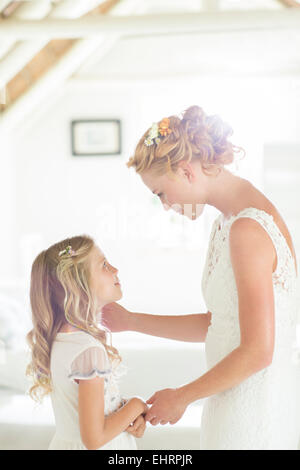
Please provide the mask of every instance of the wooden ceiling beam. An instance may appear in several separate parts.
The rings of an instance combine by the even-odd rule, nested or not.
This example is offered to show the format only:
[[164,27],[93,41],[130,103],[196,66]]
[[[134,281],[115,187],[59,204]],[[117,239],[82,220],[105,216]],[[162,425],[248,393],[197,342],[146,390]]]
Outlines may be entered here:
[[[30,64],[22,71],[14,79],[16,82],[11,81],[7,87],[10,101],[9,105],[5,107],[0,115],[0,134],[9,132],[21,122],[25,116],[30,115],[33,109],[38,106],[50,95],[56,96],[63,89],[61,86],[65,80],[69,78],[88,57],[100,49],[104,56],[111,47],[112,48],[119,35],[111,35],[107,39],[103,34],[102,37],[84,40],[73,40],[68,39],[63,41],[57,39],[52,41],[46,46],[48,51],[49,67],[43,68],[42,74],[39,76],[38,64]],[[134,9],[137,0],[111,0],[103,3],[103,13],[110,12],[123,15],[124,11],[131,13]],[[26,84],[30,78],[30,74],[33,81],[26,89]],[[54,60],[50,66],[50,58]],[[18,91],[14,92],[14,85]]]
[[284,6],[290,8],[300,8],[300,4],[299,1],[293,0],[276,0]]
[[1,16],[4,18],[8,17],[13,13],[15,12],[18,7],[19,9],[20,3],[20,2],[8,0],[0,0],[0,8]]
[[[73,46],[76,40],[68,39],[54,39],[49,42],[46,40],[40,40],[24,41],[16,45],[5,59],[0,64],[0,89],[6,84],[5,99],[1,98],[0,109],[2,112],[10,106],[15,101],[48,70]],[[46,13],[51,18],[63,18],[69,14],[72,16],[89,14],[88,9],[92,7],[92,12],[97,11],[97,14],[106,12],[120,1],[118,0],[110,0],[106,1],[96,0],[63,0],[51,9],[51,4],[50,0],[35,0],[36,8],[34,2],[23,4],[23,8],[20,9],[20,18],[24,15],[30,16],[39,14],[41,20]]]
[[182,34],[194,32],[200,33],[215,32],[226,32],[259,30],[300,29],[300,9],[288,9],[280,11],[235,11],[168,14],[121,16],[93,16],[70,20],[58,19],[60,20],[46,19],[37,22],[33,21],[26,21],[4,20],[0,21],[0,37],[14,37],[15,39],[34,38],[52,39],[57,38],[93,38],[104,34],[137,35],[171,34],[178,33]]

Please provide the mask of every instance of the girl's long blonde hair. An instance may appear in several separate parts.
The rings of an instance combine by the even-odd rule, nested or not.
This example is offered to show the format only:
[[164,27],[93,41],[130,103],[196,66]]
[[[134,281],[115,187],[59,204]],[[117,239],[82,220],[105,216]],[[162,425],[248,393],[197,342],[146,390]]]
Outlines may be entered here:
[[[27,334],[26,339],[31,351],[31,361],[26,368],[26,375],[33,378],[33,384],[29,391],[31,398],[40,403],[46,394],[52,392],[52,386],[50,368],[50,357],[52,344],[60,328],[66,321],[90,334],[103,344],[111,360],[121,362],[121,358],[116,348],[107,344],[105,330],[99,328],[97,321],[97,305],[90,289],[90,264],[89,256],[95,244],[94,240],[86,235],[82,235],[63,240],[51,246],[46,250],[42,251],[34,260],[31,272],[30,295],[33,329]],[[58,255],[70,244],[77,254],[73,257],[68,254]]]
[[136,147],[134,155],[129,160],[126,164],[128,168],[133,167],[139,175],[148,169],[157,175],[162,175],[166,173],[173,177],[180,161],[183,160],[190,162],[191,160],[200,162],[204,171],[208,173],[214,174],[215,170],[234,161],[234,154],[242,152],[243,156],[246,154],[243,148],[233,145],[228,139],[233,133],[232,128],[217,115],[207,115],[201,107],[197,106],[190,106],[183,114],[182,118],[173,115],[168,117],[171,133],[161,138],[159,143],[155,143],[149,146],[145,145],[145,140],[150,132],[149,128],[140,139]]

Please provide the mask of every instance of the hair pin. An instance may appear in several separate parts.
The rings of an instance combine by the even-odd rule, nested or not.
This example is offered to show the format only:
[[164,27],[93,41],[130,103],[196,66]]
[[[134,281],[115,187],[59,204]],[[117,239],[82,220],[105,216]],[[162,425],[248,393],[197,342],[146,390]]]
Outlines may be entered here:
[[77,255],[75,254],[77,253],[73,250],[71,245],[68,246],[63,250],[59,252],[59,256],[61,256],[65,254],[67,254],[71,256]]
[[150,129],[149,133],[144,141],[145,146],[150,146],[154,144],[154,141],[157,145],[159,143],[161,139],[159,136],[163,136],[164,137],[172,133],[172,128],[171,130],[169,126],[171,121],[167,118],[163,118],[159,123],[153,123]]

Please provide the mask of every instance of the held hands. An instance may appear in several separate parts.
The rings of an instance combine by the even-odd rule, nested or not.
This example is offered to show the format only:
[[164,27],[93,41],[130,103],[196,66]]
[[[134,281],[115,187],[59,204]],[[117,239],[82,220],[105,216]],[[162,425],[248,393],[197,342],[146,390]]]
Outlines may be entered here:
[[146,421],[143,414],[141,414],[135,419],[133,423],[129,425],[126,429],[126,431],[134,436],[134,437],[139,438],[143,437],[146,427]]
[[162,425],[169,423],[174,424],[179,421],[186,409],[188,405],[184,400],[182,393],[179,389],[174,389],[168,388],[156,392],[145,402],[148,404],[152,404],[152,407],[146,412],[145,420],[150,422],[153,425],[161,424]]
[[139,401],[141,406],[142,412],[126,429],[125,431],[126,431],[131,434],[135,437],[140,438],[143,436],[146,428],[146,424],[145,415],[149,408],[147,404],[144,401],[137,397],[135,397],[135,400]]
[[[169,423],[174,425],[181,418],[189,404],[184,399],[184,397],[180,389],[174,389],[168,388],[156,392],[145,402],[137,397],[132,398],[140,403],[142,412],[126,429],[127,432],[140,439],[144,434],[148,420],[153,425],[161,424],[162,425]],[[148,403],[152,405],[150,409]]]

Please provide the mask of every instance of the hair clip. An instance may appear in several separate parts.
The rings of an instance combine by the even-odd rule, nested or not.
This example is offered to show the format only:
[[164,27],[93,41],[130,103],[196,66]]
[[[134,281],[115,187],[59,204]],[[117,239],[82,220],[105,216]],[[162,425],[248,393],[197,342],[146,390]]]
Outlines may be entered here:
[[172,131],[169,127],[170,122],[168,118],[164,118],[158,123],[153,123],[150,129],[149,133],[144,141],[144,142],[146,146],[150,146],[154,144],[154,141],[157,145],[160,141],[160,135],[164,137],[172,133]]
[[59,256],[61,256],[65,254],[67,254],[71,256],[77,255],[76,254],[76,253],[72,248],[70,244],[69,246],[68,246],[63,250],[59,252]]
[[153,123],[150,129],[150,131],[147,137],[144,142],[146,146],[150,146],[153,145],[155,139],[156,144],[157,142],[158,144],[160,140],[158,136],[159,136],[159,130],[158,125],[157,123]]
[[168,118],[164,118],[160,121],[159,126],[159,131],[160,135],[164,136],[164,137],[172,133],[172,131],[169,127],[170,123],[170,121]]

